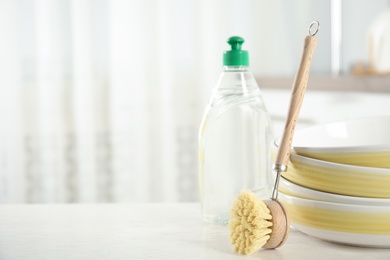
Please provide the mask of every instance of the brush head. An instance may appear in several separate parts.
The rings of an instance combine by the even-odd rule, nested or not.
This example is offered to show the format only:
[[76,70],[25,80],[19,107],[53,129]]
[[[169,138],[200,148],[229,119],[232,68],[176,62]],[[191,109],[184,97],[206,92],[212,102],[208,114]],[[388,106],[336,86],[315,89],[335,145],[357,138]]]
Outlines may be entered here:
[[229,224],[231,242],[234,247],[234,250],[239,253],[249,255],[253,254],[266,244],[270,237],[272,222],[272,216],[269,209],[264,202],[260,200],[250,191],[243,191],[237,198],[231,210],[231,214]]
[[281,246],[287,239],[289,231],[289,222],[286,211],[282,204],[274,200],[269,200],[264,202],[256,197],[251,191],[243,191],[238,197],[232,207],[229,225],[231,242],[236,252],[243,254],[250,255],[262,248],[276,248]]

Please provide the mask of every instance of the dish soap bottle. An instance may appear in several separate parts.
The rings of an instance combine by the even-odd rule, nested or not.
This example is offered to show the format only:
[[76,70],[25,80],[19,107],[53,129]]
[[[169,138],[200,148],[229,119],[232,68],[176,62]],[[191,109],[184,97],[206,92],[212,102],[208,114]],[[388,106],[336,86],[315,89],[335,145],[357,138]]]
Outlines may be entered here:
[[269,199],[272,187],[271,144],[273,133],[271,121],[262,97],[262,93],[249,69],[249,56],[247,51],[241,49],[244,39],[236,36],[228,38],[228,43],[232,49],[223,53],[223,70],[203,118],[199,133],[199,182],[203,219],[208,222],[224,224],[228,223],[230,208],[235,199],[242,190],[251,190],[261,199]]

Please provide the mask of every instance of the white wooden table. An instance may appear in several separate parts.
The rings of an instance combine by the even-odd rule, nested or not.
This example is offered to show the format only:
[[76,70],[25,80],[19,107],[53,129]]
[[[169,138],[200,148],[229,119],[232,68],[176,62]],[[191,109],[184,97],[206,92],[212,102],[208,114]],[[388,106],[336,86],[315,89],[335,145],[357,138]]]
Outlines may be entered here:
[[44,205],[0,205],[0,260],[24,259],[35,260],[45,260],[80,259],[84,260],[103,259],[171,259],[210,259],[214,260],[221,259],[286,259],[315,260],[356,259],[390,259],[390,249],[359,248],[328,243],[302,234],[293,230],[286,244],[278,250],[263,250],[250,257],[237,255],[233,252],[229,243],[227,227],[203,224],[201,220],[199,204],[92,204]]

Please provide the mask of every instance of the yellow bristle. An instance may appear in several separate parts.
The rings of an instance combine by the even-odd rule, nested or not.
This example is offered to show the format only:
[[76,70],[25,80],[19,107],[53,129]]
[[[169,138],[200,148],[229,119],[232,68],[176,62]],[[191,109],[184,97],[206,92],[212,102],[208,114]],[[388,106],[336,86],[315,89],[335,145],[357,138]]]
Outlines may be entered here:
[[229,224],[231,242],[235,251],[242,254],[251,255],[257,251],[269,240],[272,229],[270,228],[272,224],[270,211],[264,202],[259,199],[250,191],[243,191],[238,197],[231,210],[231,214]]

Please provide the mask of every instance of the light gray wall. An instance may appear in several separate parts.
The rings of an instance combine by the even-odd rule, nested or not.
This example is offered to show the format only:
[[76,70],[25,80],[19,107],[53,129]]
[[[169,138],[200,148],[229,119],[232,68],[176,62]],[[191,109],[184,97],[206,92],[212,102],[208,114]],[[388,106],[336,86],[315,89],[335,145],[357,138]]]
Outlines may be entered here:
[[355,62],[359,60],[367,62],[368,60],[368,44],[367,33],[371,23],[378,14],[384,10],[390,8],[390,0],[377,0],[373,1],[367,0],[343,0],[342,10],[342,22],[343,28],[341,56],[342,73],[348,73]]
[[[298,66],[302,50],[303,39],[307,33],[307,26],[314,20],[318,20],[321,25],[320,31],[316,36],[318,40],[317,47],[311,68],[311,73],[323,75],[331,74],[331,55],[332,51],[331,40],[331,21],[332,17],[331,10],[331,1],[315,0],[281,0],[279,3],[280,9],[276,12],[274,21],[269,21],[269,26],[275,28],[271,33],[270,37],[274,37],[283,41],[288,41],[287,44],[277,45],[269,49],[262,49],[258,51],[259,46],[252,46],[249,41],[247,47],[255,49],[253,57],[252,69],[255,74],[259,76],[285,76],[295,74],[296,67]],[[342,30],[340,54],[340,70],[341,74],[349,74],[352,66],[358,61],[368,62],[367,32],[373,19],[382,11],[390,7],[390,0],[342,0]],[[263,55],[260,53],[268,53],[268,56],[278,60],[278,64],[271,70],[264,70],[264,60],[258,60]],[[280,45],[287,49],[280,49]],[[276,19],[282,19],[282,21],[276,21]],[[266,8],[266,3],[262,5]]]

